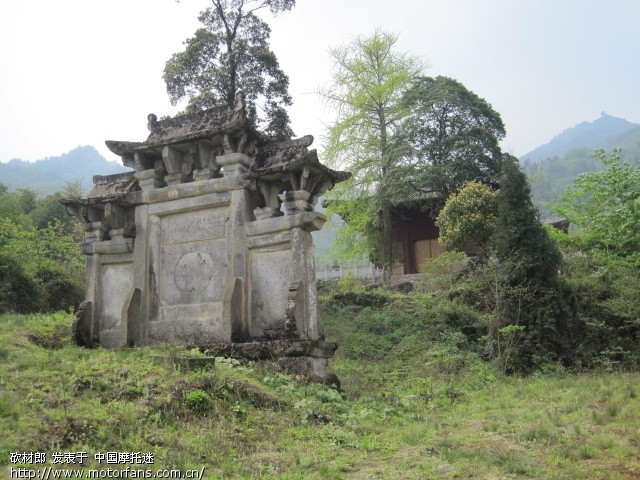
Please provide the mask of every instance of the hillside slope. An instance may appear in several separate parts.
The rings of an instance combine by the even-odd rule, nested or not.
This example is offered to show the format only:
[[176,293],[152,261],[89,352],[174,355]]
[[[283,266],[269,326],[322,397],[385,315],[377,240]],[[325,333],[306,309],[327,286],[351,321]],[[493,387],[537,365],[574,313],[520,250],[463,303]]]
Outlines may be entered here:
[[[640,373],[601,373],[526,377],[506,377],[465,348],[463,335],[445,327],[446,313],[421,296],[395,296],[383,307],[366,307],[323,300],[327,338],[341,344],[332,366],[343,382],[343,393],[280,373],[272,363],[258,364],[220,358],[210,368],[185,369],[179,358],[202,354],[172,346],[115,350],[78,348],[70,343],[70,314],[0,316],[0,469],[10,479],[10,468],[82,470],[102,470],[104,479],[108,468],[195,471],[203,479],[341,479],[564,478],[568,479],[603,478],[634,479],[640,471],[640,402]],[[153,465],[97,463],[96,452],[151,452]],[[51,465],[52,452],[88,452],[88,461],[83,465]],[[47,465],[10,464],[11,452],[46,452]]]
[[[553,217],[552,204],[558,202],[565,192],[567,187],[572,185],[575,178],[586,172],[593,172],[602,170],[603,166],[601,162],[593,157],[594,150],[600,148],[604,149],[609,153],[615,148],[621,149],[620,156],[622,160],[634,165],[640,163],[640,126],[636,126],[624,132],[605,136],[604,131],[594,134],[593,138],[584,141],[582,145],[575,146],[561,155],[537,160],[531,160],[521,157],[523,169],[528,176],[532,192],[532,199],[540,211],[543,218]],[[578,143],[579,136],[574,136],[573,145]],[[542,147],[536,150],[543,151]],[[597,121],[589,125],[593,126]]]
[[571,150],[577,148],[581,148],[594,149],[609,146],[611,141],[626,134],[632,130],[640,127],[640,125],[628,121],[624,119],[611,116],[603,112],[601,117],[591,122],[583,122],[565,130],[556,136],[549,142],[520,157],[520,161],[538,161],[558,156],[562,156]]

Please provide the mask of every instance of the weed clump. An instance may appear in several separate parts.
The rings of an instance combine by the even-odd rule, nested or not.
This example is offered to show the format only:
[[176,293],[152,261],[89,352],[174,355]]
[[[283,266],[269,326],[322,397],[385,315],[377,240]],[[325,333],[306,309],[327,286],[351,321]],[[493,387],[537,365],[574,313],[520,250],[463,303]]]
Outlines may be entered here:
[[210,407],[212,403],[212,399],[209,394],[204,391],[200,389],[196,389],[186,393],[184,399],[184,404],[188,409],[198,413],[205,413]]

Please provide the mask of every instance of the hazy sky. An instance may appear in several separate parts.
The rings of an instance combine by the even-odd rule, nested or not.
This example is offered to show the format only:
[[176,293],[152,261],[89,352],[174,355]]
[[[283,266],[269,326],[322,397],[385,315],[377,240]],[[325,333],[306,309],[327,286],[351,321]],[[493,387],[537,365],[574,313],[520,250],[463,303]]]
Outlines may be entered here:
[[[582,121],[597,119],[602,111],[640,123],[640,0],[298,0],[295,9],[268,20],[272,28],[272,47],[289,77],[294,104],[290,111],[296,135],[313,134],[320,147],[324,123],[332,117],[313,90],[327,81],[331,65],[326,49],[348,42],[355,35],[370,34],[377,26],[400,35],[397,49],[419,55],[431,65],[426,74],[451,76],[485,99],[501,114],[508,132],[502,147],[518,156],[550,140],[553,135]],[[166,61],[198,27],[197,13],[211,4],[208,0],[40,0],[0,0],[0,162],[16,158],[35,160],[64,153],[79,145],[93,145],[110,160],[116,158],[103,146],[106,139],[141,141],[147,137],[146,116],[150,111],[163,116],[178,111],[170,105],[161,75]]]

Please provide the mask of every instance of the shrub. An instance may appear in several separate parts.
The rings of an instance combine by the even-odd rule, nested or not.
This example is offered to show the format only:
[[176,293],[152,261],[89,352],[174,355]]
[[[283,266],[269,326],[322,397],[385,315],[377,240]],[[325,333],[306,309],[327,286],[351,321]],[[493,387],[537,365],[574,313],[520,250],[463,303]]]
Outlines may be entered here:
[[463,252],[448,251],[443,253],[437,257],[426,261],[421,267],[421,275],[417,285],[421,290],[432,293],[446,293],[453,288],[468,267],[469,259]]
[[0,312],[10,311],[24,313],[29,313],[41,310],[43,306],[42,297],[42,289],[35,278],[27,273],[17,259],[0,251]]
[[63,223],[55,223],[39,230],[30,225],[27,219],[19,222],[6,218],[0,218],[0,311],[13,311],[23,313],[64,310],[81,303],[84,289],[82,277],[85,261],[73,237],[65,233]]
[[475,182],[469,182],[456,194],[452,194],[447,200],[445,205],[439,214],[436,222],[440,230],[440,242],[449,249],[464,250],[471,245],[475,246],[479,251],[483,251],[489,243],[497,216],[497,209],[496,192],[486,185]]
[[185,405],[188,409],[198,413],[203,413],[209,409],[211,405],[212,400],[209,394],[204,391],[200,389],[196,389],[189,392],[185,395],[184,400]]

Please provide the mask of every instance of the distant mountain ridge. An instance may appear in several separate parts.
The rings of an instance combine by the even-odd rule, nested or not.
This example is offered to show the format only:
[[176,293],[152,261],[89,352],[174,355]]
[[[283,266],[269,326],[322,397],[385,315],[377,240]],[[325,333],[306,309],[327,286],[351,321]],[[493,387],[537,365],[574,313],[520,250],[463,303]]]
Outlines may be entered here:
[[549,142],[520,157],[520,161],[537,161],[555,157],[560,157],[575,148],[584,148],[593,149],[617,146],[611,142],[617,137],[623,137],[632,130],[640,128],[640,124],[633,123],[621,118],[608,115],[603,111],[601,117],[591,122],[583,122],[565,130],[556,136]]
[[12,190],[23,188],[30,188],[44,196],[63,190],[68,183],[79,181],[84,192],[88,192],[93,186],[92,179],[94,175],[105,175],[124,172],[130,170],[117,162],[107,160],[92,146],[79,146],[74,149],[60,156],[50,157],[34,162],[29,162],[18,159],[14,159],[6,163],[0,163],[0,182]]
[[609,156],[614,148],[619,148],[621,160],[628,162],[632,165],[638,165],[640,161],[640,125],[604,114],[595,122],[584,122],[564,131],[547,144],[540,147],[520,158],[524,172],[527,174],[531,187],[532,198],[543,218],[554,217],[553,204],[561,199],[567,187],[573,184],[573,180],[581,174],[587,172],[602,171],[603,165],[600,160],[593,157],[594,150],[603,148]]

